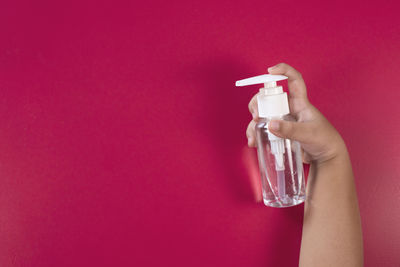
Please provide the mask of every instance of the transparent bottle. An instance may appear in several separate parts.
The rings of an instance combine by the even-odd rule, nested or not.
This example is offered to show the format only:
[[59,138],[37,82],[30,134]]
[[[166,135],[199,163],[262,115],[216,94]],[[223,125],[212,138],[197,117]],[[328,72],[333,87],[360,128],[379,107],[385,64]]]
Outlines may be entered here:
[[[257,123],[255,128],[256,134],[257,149],[260,171],[262,187],[263,201],[265,205],[273,207],[288,207],[300,204],[305,201],[305,183],[302,158],[302,153],[300,145],[297,141],[290,140],[272,136],[268,129],[268,123],[271,119],[263,118]],[[285,116],[285,119],[291,120],[289,116]]]
[[287,95],[283,90],[282,86],[277,86],[276,82],[288,78],[282,75],[275,75],[265,74],[235,82],[237,86],[241,86],[264,83],[264,86],[257,95],[258,115],[262,119],[255,125],[257,149],[260,170],[264,204],[273,207],[288,207],[300,204],[305,201],[305,183],[301,148],[299,143],[293,140],[285,139],[276,136],[268,130],[268,124],[270,120],[295,120],[290,115]]

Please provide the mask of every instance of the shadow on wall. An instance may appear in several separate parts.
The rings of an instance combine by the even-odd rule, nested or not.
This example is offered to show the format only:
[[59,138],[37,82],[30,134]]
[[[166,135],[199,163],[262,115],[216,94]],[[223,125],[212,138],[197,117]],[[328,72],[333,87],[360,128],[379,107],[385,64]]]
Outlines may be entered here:
[[196,73],[202,79],[197,81],[203,89],[202,93],[206,103],[204,113],[204,118],[202,128],[209,132],[212,144],[216,149],[220,164],[224,167],[226,176],[220,178],[224,180],[224,185],[231,191],[235,200],[241,202],[254,203],[254,199],[259,199],[259,195],[254,194],[254,186],[249,180],[249,176],[242,164],[243,160],[243,147],[247,144],[246,133],[247,125],[251,118],[247,107],[254,90],[246,90],[235,86],[235,81],[253,73],[257,73],[257,71],[250,68],[248,64],[237,58],[231,56],[221,57],[210,58],[197,65]]

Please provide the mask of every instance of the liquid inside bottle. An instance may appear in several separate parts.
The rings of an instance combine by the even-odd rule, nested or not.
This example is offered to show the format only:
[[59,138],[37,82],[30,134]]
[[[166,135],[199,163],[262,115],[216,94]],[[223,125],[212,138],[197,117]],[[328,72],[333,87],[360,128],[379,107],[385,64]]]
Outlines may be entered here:
[[273,207],[288,207],[300,204],[305,201],[305,183],[302,156],[300,144],[296,141],[279,138],[269,133],[267,126],[269,119],[264,118],[257,123],[255,128],[256,132],[257,146],[257,150],[262,183],[263,199],[265,205]]

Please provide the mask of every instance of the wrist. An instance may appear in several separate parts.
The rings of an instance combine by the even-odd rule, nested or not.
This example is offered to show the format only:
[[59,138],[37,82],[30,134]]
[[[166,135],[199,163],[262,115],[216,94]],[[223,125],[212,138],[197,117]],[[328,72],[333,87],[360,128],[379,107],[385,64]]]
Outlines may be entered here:
[[347,162],[350,162],[349,154],[348,153],[347,148],[343,140],[340,138],[341,139],[337,142],[334,143],[336,144],[331,146],[333,147],[329,150],[330,152],[326,154],[326,156],[319,158],[311,163],[317,167],[319,167],[327,165],[332,165],[343,164]]

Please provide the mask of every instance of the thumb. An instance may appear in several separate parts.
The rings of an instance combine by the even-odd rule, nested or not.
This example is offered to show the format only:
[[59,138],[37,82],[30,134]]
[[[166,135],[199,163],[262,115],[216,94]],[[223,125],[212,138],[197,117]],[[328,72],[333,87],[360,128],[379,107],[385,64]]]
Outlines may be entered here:
[[268,130],[269,130],[275,135],[282,138],[285,138],[298,141],[302,143],[306,143],[310,140],[312,139],[312,132],[309,125],[307,123],[301,122],[295,122],[280,120],[273,120],[269,122],[268,126]]

